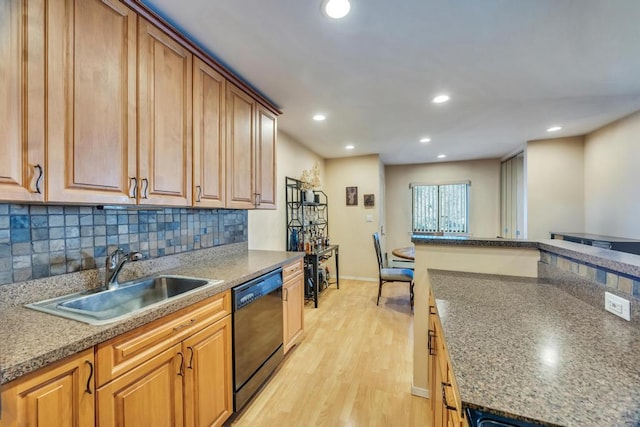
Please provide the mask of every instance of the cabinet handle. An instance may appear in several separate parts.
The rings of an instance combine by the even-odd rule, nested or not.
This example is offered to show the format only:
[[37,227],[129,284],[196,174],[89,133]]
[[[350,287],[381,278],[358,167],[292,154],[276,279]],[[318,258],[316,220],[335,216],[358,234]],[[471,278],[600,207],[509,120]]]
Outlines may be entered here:
[[135,177],[130,177],[130,189],[131,189],[131,185],[133,182],[133,189],[131,190],[130,191],[130,198],[134,198],[134,200],[137,196],[137,178]]
[[197,319],[193,318],[187,323],[174,327],[174,331],[176,331],[176,332],[182,329],[190,326],[197,321],[195,320]]
[[91,361],[87,360],[85,360],[85,364],[88,364],[90,368],[90,373],[89,378],[88,378],[85,392],[89,394],[92,394],[92,390],[90,386],[94,371],[93,363]]
[[193,365],[194,351],[192,347],[190,346],[186,348],[190,351],[190,359],[189,364],[187,368],[193,370]]
[[200,185],[197,185],[196,187],[197,191],[196,202],[200,202],[201,200],[202,189]]
[[447,401],[445,389],[445,387],[452,387],[452,384],[450,383],[441,382],[441,388],[443,404],[447,410],[452,410],[457,411],[457,407],[449,405]]
[[142,198],[144,199],[148,199],[148,193],[149,181],[147,178],[143,178],[142,181],[142,182],[144,185],[142,192]]
[[435,307],[436,306],[430,305],[429,308],[429,315],[434,315],[436,314]]
[[179,355],[181,359],[180,364],[179,371],[177,375],[180,376],[184,376],[183,371],[184,361],[184,357],[182,353],[183,352],[178,352],[178,356]]
[[288,301],[288,288],[287,288],[283,290],[286,292],[284,293],[283,294],[283,301]]
[[261,194],[259,193],[254,193],[254,204],[255,206],[259,206],[261,203]]
[[41,165],[39,164],[37,164],[33,167],[39,171],[39,174],[37,180],[36,178],[35,189],[35,193],[40,194],[42,194],[40,188],[40,184],[43,177],[43,169]]
[[432,343],[432,338],[435,338],[435,331],[429,330],[428,331],[428,345],[429,355],[436,355],[436,349],[434,345]]

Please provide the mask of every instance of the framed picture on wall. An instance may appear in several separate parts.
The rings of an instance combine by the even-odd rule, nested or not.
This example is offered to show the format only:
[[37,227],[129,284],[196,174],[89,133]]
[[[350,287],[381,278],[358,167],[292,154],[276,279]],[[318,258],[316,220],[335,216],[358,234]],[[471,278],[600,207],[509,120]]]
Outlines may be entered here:
[[366,194],[363,196],[364,202],[364,207],[374,207],[375,205],[374,198],[374,194]]
[[349,206],[357,206],[358,204],[358,192],[357,187],[346,187],[346,205]]

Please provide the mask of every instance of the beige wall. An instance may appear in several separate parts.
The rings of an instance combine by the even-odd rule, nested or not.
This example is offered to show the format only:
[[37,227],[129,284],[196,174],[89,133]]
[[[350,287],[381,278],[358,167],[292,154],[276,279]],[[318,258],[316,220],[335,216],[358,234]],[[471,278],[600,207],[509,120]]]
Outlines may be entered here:
[[248,245],[250,249],[271,250],[286,250],[286,224],[285,177],[299,178],[303,170],[312,168],[315,163],[319,162],[321,182],[325,183],[324,160],[306,148],[286,133],[279,131],[278,135],[277,156],[277,210],[249,210],[248,215]]
[[590,233],[640,239],[640,111],[621,120],[608,125],[586,136],[585,143],[585,189],[585,230]]
[[389,165],[385,167],[385,184],[386,197],[385,201],[386,217],[384,225],[386,234],[386,247],[389,254],[394,247],[407,246],[411,244],[410,236],[412,228],[412,194],[409,188],[409,183],[431,183],[435,184],[471,180],[470,194],[469,231],[474,237],[495,237],[499,234],[500,226],[500,161],[496,159],[482,160],[428,164],[402,165]]
[[527,205],[527,238],[533,240],[548,239],[550,231],[584,232],[584,173],[585,169],[584,160],[584,137],[576,137],[529,141],[527,145],[525,158],[527,175],[526,181]]
[[[325,191],[328,197],[329,209],[329,231],[331,242],[340,245],[340,277],[377,280],[378,275],[376,258],[371,235],[379,229],[381,212],[383,205],[380,181],[384,171],[379,170],[383,167],[378,155],[364,156],[325,160],[325,171],[327,177]],[[345,188],[349,186],[358,186],[358,206],[346,206]],[[364,208],[363,194],[373,194],[375,199],[375,206],[371,208]],[[367,222],[367,216],[371,216],[371,222]]]

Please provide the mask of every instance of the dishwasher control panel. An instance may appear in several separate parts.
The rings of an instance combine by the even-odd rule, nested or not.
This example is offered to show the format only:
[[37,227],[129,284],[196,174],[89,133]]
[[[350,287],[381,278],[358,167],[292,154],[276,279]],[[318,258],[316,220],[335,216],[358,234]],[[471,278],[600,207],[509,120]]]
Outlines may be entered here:
[[232,289],[234,311],[238,310],[245,306],[250,304],[256,300],[282,287],[282,269],[280,268],[271,272],[236,287]]

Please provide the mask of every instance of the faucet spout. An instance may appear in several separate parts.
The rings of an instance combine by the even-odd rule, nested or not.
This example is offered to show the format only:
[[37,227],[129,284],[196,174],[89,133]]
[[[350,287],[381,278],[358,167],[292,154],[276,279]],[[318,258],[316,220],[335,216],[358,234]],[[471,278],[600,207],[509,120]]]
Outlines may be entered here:
[[136,261],[142,259],[143,255],[139,252],[126,253],[122,248],[118,248],[107,256],[106,260],[105,279],[104,287],[107,289],[115,289],[119,287],[118,276],[125,264],[129,261]]

